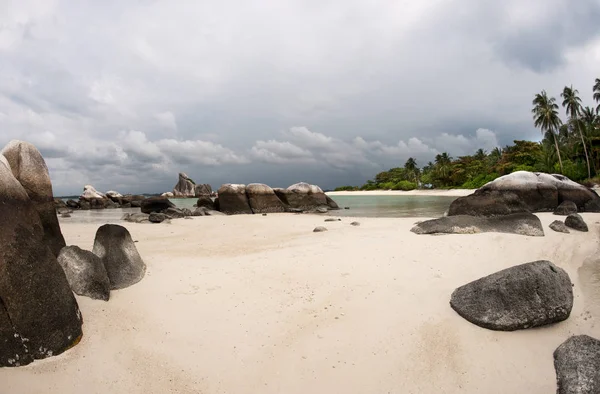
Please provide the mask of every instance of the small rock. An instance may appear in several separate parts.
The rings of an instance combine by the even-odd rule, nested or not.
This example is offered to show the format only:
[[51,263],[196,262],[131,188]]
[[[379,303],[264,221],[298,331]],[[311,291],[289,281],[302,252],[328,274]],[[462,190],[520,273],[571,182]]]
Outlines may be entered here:
[[349,207],[344,207],[344,209],[348,210],[351,208]]
[[550,229],[554,230],[555,232],[566,233],[570,233],[570,232],[564,222],[563,222],[559,220],[555,220],[549,225]]
[[148,220],[153,223],[161,223],[165,220],[168,219],[167,215],[160,213],[159,213],[154,212],[149,215]]
[[577,207],[577,205],[573,202],[568,200],[564,200],[554,211],[553,214],[556,215],[568,216],[569,215],[578,212]]
[[262,216],[267,216],[267,214],[265,213],[263,213]]
[[341,219],[339,218],[329,218],[324,220],[326,221],[324,222],[330,222],[341,221]]
[[65,214],[72,213],[73,211],[72,209],[64,207],[59,207],[61,208],[57,208],[57,210],[56,210],[58,214]]
[[572,228],[579,231],[586,232],[588,231],[588,227],[581,216],[579,214],[575,213],[576,214],[570,214],[565,220],[565,225],[570,228]]
[[326,228],[322,226],[319,226],[314,228],[313,232],[321,232],[328,231],[327,228]]
[[360,226],[360,222],[355,221],[353,222],[349,223],[353,226]]

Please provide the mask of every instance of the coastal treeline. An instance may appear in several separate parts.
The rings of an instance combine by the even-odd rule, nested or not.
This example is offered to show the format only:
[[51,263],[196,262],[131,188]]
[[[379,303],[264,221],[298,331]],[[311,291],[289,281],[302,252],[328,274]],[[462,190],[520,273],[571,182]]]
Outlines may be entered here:
[[[339,191],[348,190],[411,190],[417,188],[477,188],[500,176],[521,170],[563,174],[573,180],[583,183],[600,183],[600,79],[596,78],[593,88],[593,100],[598,103],[596,107],[583,106],[579,91],[571,86],[566,86],[561,93],[558,100],[543,91],[535,95],[532,104],[533,125],[540,130],[543,137],[540,142],[517,140],[503,148],[498,147],[489,152],[479,148],[473,155],[454,157],[446,152],[436,155],[434,160],[422,166],[411,156],[402,166],[381,172],[361,186],[344,186],[334,189]],[[563,121],[559,114],[560,107],[564,109],[566,116]]]

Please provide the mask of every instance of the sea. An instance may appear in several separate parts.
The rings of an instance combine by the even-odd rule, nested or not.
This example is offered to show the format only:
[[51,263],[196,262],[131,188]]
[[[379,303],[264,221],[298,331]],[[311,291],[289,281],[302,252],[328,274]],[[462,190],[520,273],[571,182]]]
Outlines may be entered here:
[[[339,217],[379,217],[390,218],[413,217],[438,217],[443,216],[451,204],[457,197],[439,196],[407,196],[391,195],[387,196],[377,195],[351,195],[347,196],[334,196],[333,199],[340,205],[341,210],[330,211],[327,215]],[[93,223],[117,223],[121,221],[121,217],[126,213],[132,213],[139,212],[139,208],[88,210],[73,212],[71,218],[64,218],[60,220]],[[180,199],[174,198],[170,200],[178,207],[193,209],[197,199],[193,198],[186,198]]]

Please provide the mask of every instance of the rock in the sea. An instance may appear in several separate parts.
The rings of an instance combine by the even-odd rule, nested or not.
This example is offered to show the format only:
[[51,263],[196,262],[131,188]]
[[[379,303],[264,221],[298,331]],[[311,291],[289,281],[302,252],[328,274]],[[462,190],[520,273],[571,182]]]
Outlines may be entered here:
[[237,214],[252,214],[253,212],[250,206],[246,192],[246,186],[242,184],[223,184],[218,190],[219,211],[230,215]]
[[328,231],[326,227],[320,226],[318,226],[314,228],[313,232],[323,232]]
[[173,193],[174,197],[195,197],[195,182],[184,173],[182,171],[179,175],[178,183],[174,186]]
[[571,280],[566,272],[549,261],[542,260],[511,267],[482,278],[458,288],[452,294],[450,302],[451,307],[461,316],[470,322],[484,328],[503,331],[510,331],[545,325],[562,321],[569,317],[573,304],[573,294]]
[[116,191],[108,191],[105,193],[106,197],[107,197],[114,201],[116,201],[116,199],[124,197],[123,196],[123,195]]
[[164,221],[169,218],[166,214],[153,212],[154,213],[149,214],[148,220],[152,223],[160,223]]
[[562,201],[573,201],[580,211],[600,211],[600,196],[591,190],[573,181],[562,175],[517,171],[488,183],[471,195],[459,198],[451,204],[448,212],[448,216],[461,215],[491,216],[522,212],[531,212],[554,211]]
[[564,201],[552,212],[556,215],[568,216],[568,215],[579,212],[578,211],[577,206],[574,202],[570,201]]
[[171,192],[164,192],[166,193],[162,193],[161,196],[162,197],[170,198],[174,198],[174,194]]
[[54,200],[52,186],[48,170],[45,162],[42,156],[35,146],[29,143],[17,140],[13,140],[6,145],[2,151],[1,154],[6,160],[13,175],[24,188],[38,213],[40,219],[44,230],[44,238],[46,243],[50,248],[56,257],[60,251],[66,244],[60,228],[57,215],[54,204]]
[[488,232],[510,233],[531,236],[543,236],[544,234],[542,223],[536,215],[529,213],[518,213],[508,215],[493,217],[483,217],[463,215],[457,216],[450,216],[424,221],[413,227],[411,231],[417,234],[434,234],[438,233],[455,234],[470,234]]
[[553,231],[563,233],[570,233],[570,232],[564,222],[558,220],[554,220],[549,226]]
[[141,201],[141,212],[149,214],[153,212],[164,213],[167,209],[171,208],[175,208],[175,204],[174,204],[168,199],[164,197],[151,197]]
[[212,188],[210,184],[196,184],[195,187],[195,196],[198,197],[202,196],[206,196],[210,197],[213,193]]
[[105,267],[100,258],[93,253],[82,249],[77,246],[66,246],[61,251],[57,259],[65,273],[71,288],[76,294],[89,297],[93,299],[108,301],[110,296],[110,282]]
[[326,200],[327,204],[330,209],[335,210],[340,209],[338,204],[332,199],[328,196],[326,194]]
[[40,359],[59,354],[78,343],[82,333],[82,318],[75,298],[63,271],[46,240],[44,228],[37,209],[23,186],[14,176],[10,168],[4,164],[4,160],[0,160],[0,217],[2,221],[0,228],[0,239],[2,244],[0,248],[0,366],[17,366],[29,364],[36,359]]
[[285,212],[286,208],[282,201],[277,196],[271,187],[265,184],[255,183],[251,183],[246,186],[246,193],[249,205],[253,212],[257,214],[260,213],[268,213]]
[[576,214],[570,214],[565,220],[565,225],[570,228],[580,231],[584,232],[588,232],[588,227],[584,220],[583,219],[580,214],[574,213]]
[[123,215],[121,219],[129,222],[138,223],[144,223],[149,222],[149,214],[141,213],[127,213]]
[[70,199],[66,201],[66,204],[67,206],[73,209],[79,209],[80,207],[80,203],[74,200]]
[[600,393],[600,340],[591,337],[586,335],[577,335],[569,338],[554,351],[554,364],[556,372],[558,389],[556,394],[596,394]]
[[199,208],[204,207],[208,209],[213,210],[215,209],[215,205],[213,200],[207,195],[203,195],[198,198],[196,205]]
[[92,185],[85,185],[84,188],[83,192],[80,196],[80,199],[84,200],[99,199],[106,199],[107,197],[106,195],[102,193],[97,191]]
[[279,193],[275,190],[277,194],[284,203],[292,208],[296,208],[304,210],[314,210],[320,207],[328,208],[328,202],[327,197],[323,191],[317,186],[302,182],[290,186],[286,189],[280,189]]
[[97,231],[92,252],[100,257],[106,269],[111,285],[111,289],[121,289],[132,285],[140,281],[143,277],[146,270],[146,266],[139,254],[128,230],[123,226],[111,224],[107,224],[100,227]]

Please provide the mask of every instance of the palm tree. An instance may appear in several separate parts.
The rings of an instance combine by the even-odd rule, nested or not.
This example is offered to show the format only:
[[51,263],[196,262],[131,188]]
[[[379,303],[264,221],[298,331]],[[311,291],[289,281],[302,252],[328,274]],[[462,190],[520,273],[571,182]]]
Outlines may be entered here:
[[[593,97],[595,101],[600,102],[600,78],[596,78],[595,81],[595,82],[593,89],[593,93],[594,91]],[[596,109],[597,112],[600,112],[600,104],[599,104]]]
[[585,155],[588,173],[588,179],[591,179],[591,174],[590,163],[586,145],[579,120],[579,116],[581,109],[581,100],[578,96],[579,91],[570,87],[564,87],[561,97],[564,99],[562,105],[566,110],[567,115],[574,121],[577,126],[583,146]]
[[544,135],[545,130],[553,134],[555,147],[559,161],[560,168],[562,174],[563,170],[562,160],[560,155],[560,151],[555,130],[558,130],[562,123],[558,115],[558,106],[554,97],[549,98],[545,90],[538,94],[537,93],[532,103],[534,107],[532,110],[535,127],[539,127]]
[[480,148],[481,149],[478,149],[474,156],[475,159],[478,160],[483,161],[487,156],[487,152]]
[[448,180],[451,167],[452,157],[450,157],[446,151],[444,153],[436,155],[435,160],[436,165],[436,169],[443,180]]
[[413,176],[414,181],[417,182],[417,163],[415,159],[411,157],[406,161],[406,162],[404,166],[405,169],[408,174],[412,174]]

